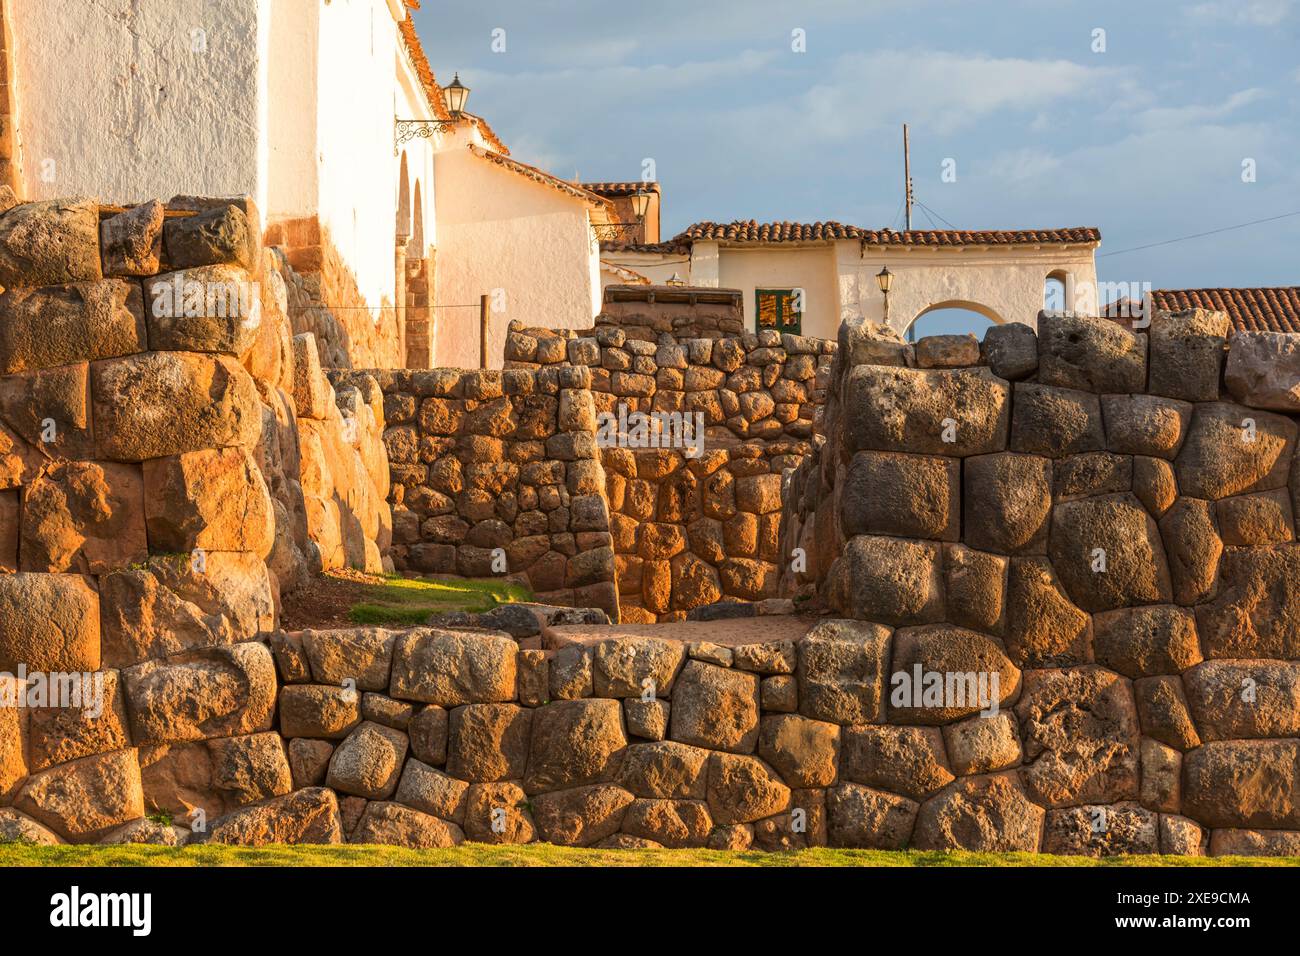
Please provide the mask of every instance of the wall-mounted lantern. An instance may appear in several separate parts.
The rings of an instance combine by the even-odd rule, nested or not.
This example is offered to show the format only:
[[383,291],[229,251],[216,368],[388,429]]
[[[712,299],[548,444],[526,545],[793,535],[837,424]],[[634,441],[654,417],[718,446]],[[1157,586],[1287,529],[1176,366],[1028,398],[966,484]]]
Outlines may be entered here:
[[464,108],[470,89],[461,83],[457,72],[451,84],[443,88],[443,96],[444,104],[451,116],[451,120],[423,120],[395,118],[394,151],[395,156],[399,154],[401,145],[415,138],[431,138],[435,133],[446,132],[463,119]]

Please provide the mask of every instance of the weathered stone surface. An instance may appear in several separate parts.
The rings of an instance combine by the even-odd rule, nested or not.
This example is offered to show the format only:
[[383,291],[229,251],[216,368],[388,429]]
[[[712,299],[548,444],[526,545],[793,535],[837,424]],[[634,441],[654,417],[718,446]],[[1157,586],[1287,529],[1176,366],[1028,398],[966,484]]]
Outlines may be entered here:
[[393,662],[389,695],[395,698],[425,702],[450,707],[462,704],[513,701],[516,691],[516,642],[508,638],[486,634],[467,634],[428,628],[412,630],[398,637],[393,648]]
[[752,753],[758,738],[759,724],[758,678],[749,673],[692,660],[687,662],[674,688],[671,711],[670,738],[684,743],[739,753]]
[[0,373],[8,375],[127,355],[146,348],[140,288],[136,284],[113,279],[31,289],[9,288],[0,297]]
[[1046,810],[1030,801],[1012,773],[964,778],[922,804],[911,843],[919,850],[967,850],[983,853],[1037,853]]
[[411,759],[406,762],[393,799],[399,803],[428,814],[460,824],[464,822],[469,784],[454,778],[416,759]]
[[715,826],[709,836],[707,844],[709,849],[743,851],[751,848],[754,840],[753,826],[749,824],[740,824],[736,825]]
[[362,627],[357,628],[302,632],[302,641],[314,678],[318,683],[339,685],[350,680],[358,690],[375,691],[388,689],[392,651],[396,635],[382,628]]
[[[1277,830],[1253,830],[1230,828],[1219,828],[1212,831],[1209,840],[1209,853],[1213,856],[1300,856],[1300,833]],[[1173,849],[1165,852],[1179,852]]]
[[98,457],[118,461],[137,461],[226,446],[253,447],[261,431],[261,407],[254,381],[233,358],[180,352],[149,352],[91,364],[91,391]]
[[1170,463],[1162,459],[1141,456],[1134,458],[1132,470],[1133,477],[1132,486],[1135,494],[1153,517],[1160,519],[1177,500],[1178,492],[1176,478]]
[[1046,385],[1086,390],[1099,393],[1140,392],[1146,388],[1146,336],[1135,334],[1109,319],[1062,314],[1041,313],[1038,327],[1039,363],[1039,381]]
[[1148,335],[1151,353],[1149,391],[1154,394],[1192,401],[1215,401],[1219,396],[1219,382],[1224,360],[1224,344],[1231,327],[1227,314],[1200,310],[1190,310],[1173,313],[1157,310],[1152,317]]
[[1019,775],[1029,796],[1051,808],[1096,802],[1109,803],[1138,797],[1138,723],[1130,682],[1097,666],[1025,672],[1024,689],[1015,709],[1024,742],[1025,765]]
[[1129,854],[1150,854],[1158,852],[1157,814],[1131,803],[1113,806],[1082,806],[1047,811],[1042,848],[1045,853],[1099,857]]
[[443,848],[459,845],[465,837],[458,825],[396,803],[371,800],[366,806],[360,820],[352,831],[348,842],[357,844],[388,845],[420,849]]
[[145,319],[148,331],[149,346],[152,350],[226,354],[239,357],[245,355],[256,342],[261,319],[261,305],[259,289],[246,269],[228,265],[209,265],[152,277],[144,282]]
[[535,841],[537,833],[526,795],[515,782],[496,782],[472,784],[468,796],[464,829],[468,839],[477,842],[497,844],[520,844]]
[[696,800],[637,799],[628,807],[622,823],[625,833],[651,841],[659,846],[675,848],[706,846],[714,828],[708,805]]
[[661,799],[681,799],[704,800],[706,793],[706,763],[710,755],[709,751],[673,741],[634,744],[627,748],[618,777],[619,784],[639,797]]
[[765,675],[785,675],[794,674],[797,666],[797,656],[794,641],[770,641],[761,643],[738,645],[733,648],[733,665],[738,669]]
[[1278,740],[1208,742],[1183,756],[1183,814],[1204,825],[1215,827],[1238,827],[1272,829],[1300,829],[1300,741]]
[[1154,605],[1145,607],[1121,609],[1096,615],[1094,619],[1094,646],[1097,662],[1130,678],[1137,678],[1166,674],[1177,674],[1199,663],[1202,658],[1192,611],[1170,605]]
[[651,681],[655,696],[668,696],[672,691],[674,678],[685,656],[685,650],[681,643],[653,638],[626,637],[602,641],[595,646],[593,654],[593,670],[594,692],[597,697],[621,697],[639,696],[647,690],[646,681]]
[[1050,563],[1042,558],[1012,558],[1008,584],[1008,622],[1006,630],[1006,648],[1009,658],[1020,667],[1065,666],[1088,662],[1092,627],[1091,617],[1075,605],[1064,591]]
[[756,757],[725,753],[713,753],[709,757],[707,791],[707,802],[712,817],[717,823],[726,824],[751,822],[786,810],[791,800],[791,791],[767,764]]
[[447,750],[447,774],[474,782],[493,782],[522,778],[528,762],[530,730],[535,712],[510,704],[471,704],[453,709],[450,713]]
[[1201,738],[1208,741],[1250,738],[1300,737],[1300,663],[1276,661],[1255,661],[1211,660],[1192,668],[1182,676],[1190,709]]
[[56,833],[28,817],[8,807],[0,807],[0,843],[16,842],[40,845],[57,845],[64,842]]
[[223,203],[201,210],[193,216],[168,219],[164,225],[163,238],[168,260],[175,269],[221,263],[238,263],[245,266],[251,265],[251,252],[256,242],[256,229],[246,212],[237,205]]
[[841,494],[841,524],[845,535],[870,533],[951,541],[957,540],[961,526],[961,465],[957,459],[883,452],[862,451],[853,456]]
[[905,795],[915,800],[920,800],[954,780],[948,767],[942,735],[938,729],[914,727],[860,726],[846,728],[843,733],[840,773],[842,778]]
[[1181,446],[1192,417],[1193,406],[1189,403],[1147,394],[1102,395],[1101,404],[1109,450],[1118,453],[1173,459]]
[[906,798],[854,783],[842,783],[827,790],[826,803],[829,831],[829,841],[832,846],[871,849],[886,849],[897,850],[906,847],[916,821],[918,804]]
[[594,688],[593,667],[593,654],[589,647],[577,645],[571,645],[560,649],[550,661],[550,697],[554,700],[578,699],[591,696]]
[[434,705],[429,705],[419,710],[412,718],[407,728],[413,755],[420,760],[433,765],[442,765],[446,760],[449,714],[444,708]]
[[[897,331],[887,325],[872,322],[862,317],[853,317],[842,322],[838,331],[839,354],[848,369],[860,365],[893,366],[901,367],[914,365],[913,349]],[[715,346],[714,364],[718,363],[717,346]],[[743,358],[743,352],[737,359],[737,366]],[[735,340],[721,340],[736,344]]]
[[840,747],[840,727],[835,724],[810,719],[795,715],[769,715],[762,718],[758,743],[758,754],[780,774],[783,781],[795,788],[827,787],[835,781]]
[[1053,467],[1052,490],[1057,500],[1084,496],[1133,491],[1133,456],[1117,455],[1106,452],[1090,452],[1070,456],[1056,461]]
[[1182,681],[1177,676],[1167,676],[1140,679],[1134,682],[1134,691],[1141,729],[1144,734],[1179,750],[1184,751],[1200,746],[1200,737],[1190,715]]
[[647,740],[663,740],[668,734],[670,707],[669,702],[656,699],[648,701],[637,698],[628,698],[623,703],[625,721],[629,736],[636,737]]
[[1244,492],[1279,488],[1285,485],[1297,436],[1297,424],[1287,417],[1223,402],[1196,405],[1188,435],[1175,460],[1175,471],[1181,493],[1192,497],[1215,500]]
[[948,758],[954,773],[961,775],[986,773],[1017,766],[1021,760],[1021,749],[1017,724],[1013,713],[1003,712],[991,717],[975,716],[942,728]]
[[267,566],[256,554],[245,552],[212,552],[199,558],[189,555],[151,557],[145,565],[115,571],[99,577],[104,659],[108,666],[125,666],[198,648],[246,642],[273,628],[276,608]]
[[154,199],[142,203],[100,222],[100,249],[104,274],[112,276],[149,276],[159,272],[162,230],[164,221],[164,206],[159,200]]
[[603,699],[556,702],[533,711],[530,751],[523,787],[530,794],[605,781],[615,776],[627,742],[622,723],[622,711],[618,701]]
[[[1009,383],[993,375],[988,369],[924,370],[878,366],[858,366],[849,373],[844,384],[844,403],[851,412],[844,421],[846,445],[850,451],[869,450],[930,454],[958,457],[995,452],[1006,448],[1011,398]],[[945,440],[945,433],[954,440]]]
[[980,349],[979,340],[971,333],[963,334],[937,335],[925,336],[915,342],[914,346],[917,364],[921,368],[956,368],[975,365],[979,363]]
[[288,741],[287,754],[291,775],[293,790],[324,785],[329,763],[335,745],[325,740],[295,738]]
[[79,280],[100,278],[98,202],[89,198],[68,198],[22,203],[10,208],[0,218],[0,286],[7,288],[25,286],[44,286]]
[[1179,605],[1194,605],[1215,595],[1218,569],[1224,546],[1216,525],[1213,503],[1199,499],[1178,498],[1160,519],[1159,526],[1169,562],[1174,599]]
[[[36,762],[36,757],[29,757],[29,711],[21,705],[26,700],[26,685],[11,674],[3,673],[0,677],[0,803],[8,804]],[[126,745],[125,740],[116,746]],[[56,718],[59,712],[53,711]],[[52,741],[57,748],[58,742]]]
[[608,784],[600,784],[541,794],[533,798],[533,815],[542,839],[552,843],[574,846],[589,846],[618,832],[623,823],[625,812],[635,799],[633,795],[620,787]]
[[134,744],[167,743],[259,732],[270,729],[276,700],[276,679],[274,663],[269,650],[260,643],[249,642],[230,646],[192,650],[163,661],[148,661],[122,670]]
[[857,535],[849,540],[832,568],[829,599],[832,607],[851,617],[891,624],[911,624],[937,621],[943,618],[942,559],[941,546],[936,542],[926,542],[871,535]]
[[801,713],[806,717],[843,725],[878,722],[884,715],[884,693],[891,632],[889,628],[867,622],[832,620],[822,622],[812,629],[798,645],[798,693]]
[[1223,558],[1219,593],[1214,602],[1197,607],[1197,623],[1204,653],[1209,658],[1300,658],[1300,546],[1292,544],[1268,548],[1233,549]]
[[1005,654],[999,641],[980,633],[948,625],[933,625],[901,629],[895,633],[890,667],[889,722],[929,725],[943,724],[982,711],[996,712],[997,706],[1014,698],[1020,687],[1021,673]]
[[1290,495],[1286,489],[1268,491],[1225,498],[1217,502],[1215,508],[1223,543],[1230,547],[1252,547],[1282,544],[1295,540],[1295,528]]
[[135,749],[124,749],[77,760],[31,775],[14,802],[14,808],[73,842],[91,842],[123,823],[145,814],[138,759]]
[[293,788],[292,775],[281,736],[273,731],[248,735],[216,739],[207,743],[212,769],[212,786],[223,794],[228,805],[235,806],[252,803],[289,793]]
[[1145,736],[1140,743],[1140,803],[1149,810],[1168,812],[1176,812],[1181,804],[1181,765],[1182,757],[1179,751]]
[[1159,821],[1159,844],[1161,853],[1191,856],[1206,856],[1207,834],[1199,825],[1186,817],[1161,813]]
[[212,823],[207,840],[212,843],[249,846],[296,843],[317,844],[335,844],[343,842],[338,801],[334,792],[326,788],[308,788],[253,806],[239,809]]
[[983,353],[994,375],[1010,381],[1015,381],[1033,374],[1039,366],[1037,336],[1033,328],[1021,322],[1010,322],[1003,324],[995,324],[986,330],[983,342]]
[[178,553],[200,548],[206,551],[249,551],[265,558],[274,544],[275,518],[271,498],[255,458],[244,448],[205,449],[144,463],[144,513],[150,543],[155,550]]
[[288,737],[343,739],[361,722],[360,695],[353,689],[337,686],[302,684],[282,687],[279,696],[279,719],[281,732]]
[[0,671],[16,673],[20,662],[30,671],[84,672],[97,670],[100,665],[99,598],[89,578],[73,574],[0,574]]
[[336,791],[376,800],[386,800],[393,794],[397,787],[408,747],[408,738],[404,733],[373,722],[363,721],[334,751],[327,774],[327,785]]
[[182,828],[159,821],[145,818],[132,821],[112,831],[98,841],[98,845],[113,845],[136,844],[167,846],[179,846],[188,838],[187,832]]
[[1002,556],[975,550],[964,545],[953,545],[944,549],[943,558],[944,594],[947,617],[953,624],[1001,635],[1005,627],[1005,616],[1008,560]]
[[1100,403],[1097,395],[1073,389],[1054,388],[1044,384],[1021,382],[1015,385],[1009,447],[1012,451],[1055,458],[1078,453],[1104,450],[1106,444]]
[[1050,552],[1053,564],[1072,601],[1084,610],[1094,612],[1140,604],[1172,602],[1172,588],[1162,541],[1154,521],[1134,495],[1125,493],[1061,502],[1053,507]]
[[1038,456],[1004,453],[970,458],[964,463],[964,484],[966,509],[964,541],[972,547],[1005,554],[1046,553],[1048,522],[1052,504],[1052,469],[1050,460]]
[[1230,340],[1225,379],[1229,391],[1239,403],[1253,407],[1293,412],[1300,410],[1300,335],[1268,331],[1236,331]]

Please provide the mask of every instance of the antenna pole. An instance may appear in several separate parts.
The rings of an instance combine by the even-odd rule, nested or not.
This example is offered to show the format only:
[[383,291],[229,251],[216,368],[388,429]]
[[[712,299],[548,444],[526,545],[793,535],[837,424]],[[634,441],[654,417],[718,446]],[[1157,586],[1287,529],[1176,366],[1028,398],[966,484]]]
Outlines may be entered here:
[[905,175],[905,189],[906,229],[910,231],[912,227],[912,206],[913,198],[912,181],[910,175],[910,155],[908,125],[903,123],[903,140]]

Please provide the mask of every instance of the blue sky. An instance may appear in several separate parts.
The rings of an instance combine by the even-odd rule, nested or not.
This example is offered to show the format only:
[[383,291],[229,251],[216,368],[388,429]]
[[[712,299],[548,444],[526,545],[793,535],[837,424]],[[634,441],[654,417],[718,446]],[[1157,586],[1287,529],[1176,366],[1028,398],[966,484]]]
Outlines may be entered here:
[[[1099,279],[1150,283],[1156,288],[1300,284],[1300,216],[1137,252],[1132,247],[1300,210],[1300,0],[1090,0],[908,1],[667,0],[653,3],[426,0],[415,21],[436,72],[445,83],[456,69],[472,91],[468,109],[486,116],[517,157],[570,179],[635,179],[649,157],[664,191],[664,236],[700,219],[837,220],[869,227],[899,226],[902,121],[911,125],[913,179],[917,198],[959,228],[1018,228],[1096,225],[1102,230]],[[955,160],[956,182],[940,181],[944,160]],[[493,29],[504,29],[505,52],[492,52]],[[805,31],[806,53],[791,50],[795,29]],[[1241,181],[1245,159],[1254,160],[1256,182]],[[1105,52],[1093,52],[1097,29],[1105,31]],[[926,212],[917,209],[913,226],[930,227]]]

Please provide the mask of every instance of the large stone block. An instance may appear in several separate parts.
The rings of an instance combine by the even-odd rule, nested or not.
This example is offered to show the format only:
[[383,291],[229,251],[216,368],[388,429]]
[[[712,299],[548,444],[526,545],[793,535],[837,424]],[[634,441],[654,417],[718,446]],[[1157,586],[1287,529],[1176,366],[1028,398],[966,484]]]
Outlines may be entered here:
[[458,845],[465,839],[461,828],[455,824],[397,803],[378,801],[372,801],[367,804],[349,838],[349,843],[389,845],[420,849],[445,848]]
[[1021,322],[1010,322],[991,326],[986,330],[982,350],[990,368],[996,376],[1011,381],[1022,379],[1034,373],[1038,367],[1038,353],[1037,336],[1033,328]]
[[1007,554],[1046,553],[1048,523],[1052,502],[1052,462],[1047,458],[1031,455],[1002,453],[992,455],[971,457],[964,463],[965,519],[965,542],[972,547]]
[[619,831],[628,808],[635,799],[632,794],[616,786],[604,784],[546,793],[533,798],[533,815],[542,837],[546,842],[572,846],[587,846],[612,836]]
[[958,457],[995,452],[1006,449],[1011,398],[1010,385],[984,368],[955,370],[894,368],[881,366],[857,366],[849,374],[844,386],[846,447],[851,451],[870,450],[931,454]]
[[72,365],[0,377],[0,482],[6,487],[15,487],[30,479],[47,465],[51,456],[77,459],[94,457],[94,444],[91,427],[89,364]]
[[616,698],[639,697],[648,690],[655,696],[666,697],[672,692],[674,679],[685,657],[685,647],[679,642],[650,638],[626,637],[601,641],[595,645],[592,658],[592,672],[595,696]]
[[124,749],[81,759],[34,774],[29,778],[14,803],[14,807],[73,842],[91,842],[121,824],[144,815],[145,810],[137,754],[134,749]]
[[138,284],[116,279],[34,288],[8,288],[0,297],[0,373],[11,374],[133,354],[145,350],[142,296]]
[[0,573],[0,671],[15,673],[20,663],[29,671],[85,672],[98,670],[100,666],[100,600],[90,579],[77,574]]
[[884,452],[863,451],[853,456],[843,487],[841,502],[841,523],[845,535],[871,533],[916,538],[956,541],[961,529],[961,465],[957,459]]
[[1300,663],[1277,661],[1214,660],[1202,663],[1185,672],[1183,680],[1190,709],[1201,738],[1208,741],[1251,738],[1300,737]]
[[137,744],[178,742],[258,732],[270,729],[276,700],[275,664],[269,650],[263,644],[250,642],[229,646],[192,650],[161,661],[149,661],[123,669],[132,739]]
[[1142,733],[1183,752],[1200,746],[1200,737],[1190,715],[1182,682],[1176,675],[1140,679],[1134,682],[1134,693]]
[[93,199],[80,197],[22,203],[12,207],[0,217],[0,287],[45,286],[80,280],[98,279],[102,276],[99,249],[99,228],[98,203]]
[[[16,709],[4,706],[5,678],[0,676],[0,802],[4,798],[6,787],[6,749],[24,720],[28,743],[23,749],[33,770],[39,770],[83,757],[129,747],[130,741],[120,674],[113,669],[82,677],[70,686],[70,700],[61,700],[54,696],[54,677],[45,686],[51,696],[44,700],[50,705]],[[34,683],[28,682],[29,691],[39,690]]]
[[103,271],[107,276],[151,276],[159,271],[162,232],[166,208],[159,200],[153,199],[139,204],[100,222],[100,248]]
[[871,535],[856,535],[847,542],[841,555],[831,567],[828,598],[832,607],[851,617],[893,624],[917,624],[941,620],[945,614],[942,580],[942,552],[940,543],[918,541]]
[[1038,383],[1021,382],[1016,384],[1010,431],[1010,451],[1056,458],[1079,453],[1104,450],[1106,445],[1100,401],[1095,394],[1073,389],[1057,388]]
[[161,275],[144,282],[145,317],[150,348],[159,351],[180,351],[243,356],[254,345],[262,319],[259,288],[245,269],[227,265],[211,265]]
[[840,727],[835,724],[814,720],[791,714],[765,716],[762,720],[758,744],[758,754],[771,765],[790,786],[798,788],[812,788],[829,786],[835,781],[840,748]]
[[71,571],[86,574],[99,574],[146,560],[149,551],[145,530],[145,491],[139,467],[112,463],[61,461],[52,463],[22,489],[22,519],[20,535],[20,567],[25,571],[52,573]]
[[342,842],[341,822],[337,797],[329,788],[307,788],[257,805],[236,810],[211,824],[208,839],[210,843],[249,846],[262,846],[270,844],[336,844]]
[[1297,424],[1287,417],[1228,403],[1216,402],[1197,405],[1194,412],[1189,433],[1174,463],[1180,493],[1191,497],[1214,500],[1246,492],[1281,488],[1286,484],[1297,435]]
[[1154,520],[1132,493],[1123,493],[1061,502],[1053,508],[1049,554],[1053,564],[1072,600],[1082,609],[1093,612],[1140,604],[1172,602],[1172,586],[1163,544]]
[[1058,667],[1084,663],[1089,660],[1092,631],[1092,618],[1069,599],[1049,562],[1042,558],[1016,558],[1011,561],[1008,585],[1008,621],[1005,640],[1008,657],[1020,667]]
[[1039,360],[1039,381],[1046,385],[1085,390],[1098,393],[1140,392],[1146,390],[1146,336],[1135,334],[1109,319],[1063,314],[1040,313],[1038,330]]
[[256,460],[246,448],[221,448],[196,451],[145,462],[143,467],[145,492],[144,507],[150,544],[158,551],[187,553],[198,547],[206,551],[249,551],[266,558],[274,544],[275,518],[270,494]]
[[925,802],[918,813],[912,843],[915,848],[925,850],[963,850],[977,852],[1037,852],[1046,811],[1030,800],[1012,773],[964,778]]
[[1300,658],[1300,545],[1283,545],[1270,548],[1230,549],[1222,561],[1220,592],[1215,600],[1196,608],[1198,628],[1205,656],[1209,658]]
[[382,628],[361,627],[302,632],[302,643],[314,678],[318,683],[339,685],[351,679],[358,690],[381,691],[389,687],[393,647],[397,634]]
[[[25,703],[26,684],[9,673],[0,673],[0,804],[8,804],[28,774],[35,759],[29,756],[29,739],[30,711],[20,704]],[[37,764],[38,770],[46,764]]]
[[1042,851],[1046,853],[1089,856],[1095,858],[1122,855],[1149,854],[1158,852],[1157,813],[1132,804],[1121,804],[1114,806],[1082,806],[1048,811],[1045,824]]
[[1193,605],[1214,596],[1217,589],[1218,569],[1224,546],[1216,525],[1214,505],[1208,501],[1190,498],[1177,498],[1158,522],[1167,555],[1175,603],[1186,606]]
[[758,738],[759,722],[758,677],[749,673],[693,660],[687,662],[674,688],[670,713],[670,737],[674,740],[711,749],[745,753],[753,752]]
[[257,243],[257,220],[237,205],[223,202],[212,207],[198,210],[196,215],[167,219],[164,225],[163,239],[168,261],[175,268],[187,268],[232,262],[249,268],[252,264],[252,255]]
[[1209,742],[1184,755],[1183,814],[1202,824],[1214,827],[1255,827],[1267,829],[1300,829],[1300,741],[1293,739]]
[[261,404],[252,378],[231,357],[172,352],[153,352],[91,364],[91,388],[96,441],[99,457],[120,461],[137,461],[211,448],[256,445],[262,426]]
[[468,634],[424,628],[411,630],[397,639],[393,649],[393,664],[389,695],[395,698],[430,703],[445,707],[474,703],[507,702],[515,699],[517,671],[516,667],[517,643],[508,638],[489,634]]
[[1300,411],[1300,334],[1264,331],[1237,331],[1230,340],[1225,379],[1229,391],[1238,402],[1247,406],[1293,412]]
[[283,687],[279,694],[279,721],[281,733],[290,738],[310,738],[343,739],[361,722],[360,695],[355,689],[340,686],[307,684],[296,684]]
[[938,729],[917,727],[859,726],[843,730],[840,775],[843,779],[901,794],[915,800],[920,800],[951,782],[954,778],[947,761],[943,737]]
[[906,847],[912,835],[918,812],[918,804],[910,799],[854,783],[845,782],[829,789],[826,796],[829,844],[837,847],[900,850]]
[[1097,662],[1130,678],[1139,678],[1164,674],[1178,674],[1202,660],[1194,614],[1189,610],[1170,605],[1153,605],[1142,607],[1120,609],[1096,615],[1094,619],[1094,647]]
[[798,658],[797,670],[800,711],[806,717],[843,725],[879,722],[884,716],[884,691],[889,658],[891,629],[877,624],[845,620],[832,620],[819,623],[797,644]]
[[713,753],[709,760],[707,794],[708,807],[715,822],[722,824],[748,823],[782,812],[790,806],[791,791],[768,765],[756,757],[726,753]]
[[628,741],[623,726],[621,704],[606,698],[555,702],[534,710],[527,770],[522,783],[526,792],[531,793],[561,789],[607,781],[616,775]]
[[961,626],[1000,635],[1005,627],[1008,559],[1002,556],[972,549],[964,545],[953,545],[944,549],[944,586],[946,613],[950,621]]
[[1219,383],[1224,360],[1224,343],[1232,326],[1226,313],[1206,311],[1197,309],[1171,313],[1158,309],[1152,317],[1149,333],[1151,357],[1149,389],[1151,393],[1189,401],[1215,401],[1219,396]]
[[326,783],[335,791],[375,800],[385,800],[392,796],[397,787],[409,744],[407,735],[398,730],[364,720],[336,748],[330,760]]
[[710,751],[673,741],[631,744],[627,749],[619,772],[618,783],[639,797],[657,799],[683,799],[704,800],[707,779],[706,766]]
[[121,569],[102,576],[99,581],[104,660],[108,666],[121,667],[197,648],[240,643],[274,628],[275,606],[267,565],[255,554],[243,552],[212,552],[197,557],[186,555],[151,558],[142,566]]
[[495,782],[522,778],[527,766],[532,720],[535,712],[512,704],[483,703],[456,707],[450,712],[447,750],[447,773],[461,779],[476,782]]
[[1026,671],[1023,692],[1015,708],[1024,741],[1024,765],[1019,774],[1026,791],[1039,803],[1049,807],[1075,806],[1087,803],[1109,803],[1138,798],[1138,722],[1130,682],[1095,665],[1068,669]]
[[1191,420],[1193,407],[1190,403],[1148,394],[1102,395],[1101,404],[1109,450],[1118,453],[1172,459],[1181,447]]
[[1021,673],[1006,655],[999,640],[949,624],[899,629],[894,636],[890,667],[889,722],[929,725],[943,724],[977,713],[995,714],[1001,704],[1014,699],[1020,687]]

